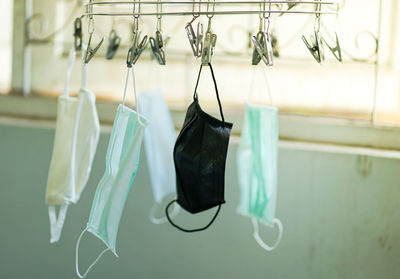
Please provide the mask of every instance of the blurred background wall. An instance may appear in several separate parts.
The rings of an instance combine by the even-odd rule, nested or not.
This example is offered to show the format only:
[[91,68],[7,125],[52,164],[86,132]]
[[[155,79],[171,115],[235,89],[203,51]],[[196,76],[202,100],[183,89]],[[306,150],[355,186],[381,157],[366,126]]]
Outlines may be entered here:
[[[283,222],[284,230],[282,242],[275,251],[268,253],[261,249],[252,237],[251,221],[237,214],[238,194],[236,161],[237,138],[232,138],[229,148],[226,172],[226,201],[215,223],[207,231],[191,234],[180,232],[168,224],[153,225],[148,218],[153,201],[145,157],[142,153],[138,174],[126,204],[119,230],[117,245],[118,258],[107,252],[87,278],[289,278],[308,279],[312,278],[393,279],[400,277],[400,244],[399,199],[400,161],[392,159],[365,157],[347,154],[301,150],[287,142],[279,151],[279,177],[277,215]],[[87,222],[94,193],[105,167],[104,159],[109,137],[108,133],[102,133],[89,183],[77,205],[70,206],[60,242],[56,244],[49,244],[49,225],[47,209],[44,199],[47,175],[52,149],[54,130],[49,128],[29,127],[0,124],[0,278],[12,279],[17,278],[45,279],[50,278],[77,278],[74,265],[76,240]],[[86,233],[81,243],[80,254],[81,271],[85,269],[103,248],[103,243]],[[175,220],[187,226],[194,226],[207,222],[213,212],[204,213],[194,216],[182,210]],[[277,235],[276,231],[262,227],[261,231],[267,242],[272,243]]]

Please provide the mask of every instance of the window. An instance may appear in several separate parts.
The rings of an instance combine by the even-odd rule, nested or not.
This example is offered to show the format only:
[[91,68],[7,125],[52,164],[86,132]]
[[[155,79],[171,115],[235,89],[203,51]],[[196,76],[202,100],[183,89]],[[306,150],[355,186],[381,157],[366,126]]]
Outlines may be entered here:
[[[266,75],[274,104],[278,106],[283,115],[306,115],[308,120],[321,116],[333,118],[360,120],[370,128],[385,125],[392,127],[400,125],[399,77],[400,43],[399,14],[400,4],[394,0],[376,0],[372,1],[355,0],[343,1],[338,19],[333,15],[322,15],[321,30],[328,43],[334,44],[334,35],[337,30],[342,49],[344,61],[340,64],[325,46],[326,61],[322,66],[316,63],[302,41],[301,36],[309,37],[313,32],[315,16],[286,14],[282,16],[274,14],[271,19],[271,28],[278,40],[279,58],[275,58],[273,68],[266,68],[261,61],[259,66],[251,66],[252,49],[249,35],[253,35],[258,31],[259,20],[257,15],[229,16],[215,16],[212,20],[212,28],[218,36],[213,62],[224,110],[227,115],[240,111],[252,90],[251,101],[259,103],[270,103],[265,80]],[[73,42],[73,19],[84,11],[81,1],[51,1],[37,0],[32,7],[32,19],[30,27],[31,40],[27,47],[31,52],[29,69],[31,94],[53,98],[59,95],[64,85],[67,53]],[[191,101],[199,64],[193,57],[184,28],[191,17],[180,17],[166,16],[162,18],[163,37],[171,36],[166,47],[167,66],[161,66],[150,56],[150,47],[135,66],[138,92],[161,87],[170,106],[181,113]],[[106,36],[104,44],[89,65],[89,87],[95,93],[100,103],[119,102],[122,98],[126,68],[125,60],[130,41],[132,17],[109,17],[95,16],[94,44]],[[206,68],[199,89],[199,97],[203,106],[210,112],[217,112],[217,104],[210,75]],[[106,60],[107,37],[113,24],[122,39],[122,44],[114,60]],[[141,17],[141,34],[155,35],[156,17]],[[80,63],[76,61],[71,79],[70,90],[75,93],[80,83]],[[297,139],[293,123],[287,124],[283,123],[281,130]],[[131,7],[115,6],[111,7],[101,7],[102,11],[131,11]],[[83,20],[84,42],[87,42],[87,21]],[[341,142],[337,136],[331,139],[324,137],[324,141]],[[311,10],[312,6],[299,5],[296,9]],[[207,17],[201,16],[199,20],[207,27]],[[128,92],[128,100],[134,101],[131,87]],[[376,54],[378,35],[379,39],[379,58]],[[324,133],[315,132],[317,139]],[[307,134],[314,134],[309,126]],[[356,123],[347,121],[343,126]],[[351,130],[346,130],[348,135],[352,135]],[[147,6],[142,9],[155,9]],[[51,41],[45,41],[49,36]],[[352,139],[351,144],[357,144]],[[310,140],[306,134],[305,139]]]
[[1,14],[0,23],[2,27],[0,30],[0,59],[1,63],[0,72],[0,94],[8,92],[10,88],[11,78],[11,57],[12,49],[11,45],[12,39],[12,13],[13,15],[12,2],[14,1],[8,0],[4,0],[0,2],[0,8]]

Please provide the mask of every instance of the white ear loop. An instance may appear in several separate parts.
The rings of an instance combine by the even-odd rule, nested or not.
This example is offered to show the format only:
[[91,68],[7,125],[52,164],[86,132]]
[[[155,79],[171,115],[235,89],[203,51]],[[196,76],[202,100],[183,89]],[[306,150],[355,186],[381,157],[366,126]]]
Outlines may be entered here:
[[81,89],[87,89],[88,75],[88,64],[85,63],[85,57],[84,53],[86,53],[86,48],[87,48],[86,44],[82,44],[81,57],[82,55],[82,64],[81,85]]
[[123,110],[125,105],[126,93],[128,84],[128,80],[130,68],[132,68],[132,73],[133,87],[135,100],[136,108],[137,121],[143,126],[147,125],[145,124],[147,123],[142,122],[139,115],[139,107],[137,95],[135,77],[134,71],[134,67],[132,64],[132,67],[127,67],[127,73],[125,82],[124,95],[123,93],[122,110]]
[[258,222],[255,218],[251,218],[251,219],[253,226],[253,235],[255,239],[260,246],[267,251],[271,251],[275,249],[279,244],[281,240],[283,232],[283,226],[280,220],[276,218],[273,219],[273,223],[277,225],[279,232],[279,234],[275,242],[272,246],[267,245],[262,239],[259,234],[259,231]]
[[[263,66],[261,66],[265,83],[268,96],[270,100],[271,106],[274,106],[273,98],[272,97],[271,88],[270,88],[267,76],[267,74]],[[256,67],[253,67],[253,70],[251,74],[250,85],[250,93],[248,94],[247,103],[250,103],[250,101],[254,91],[255,75],[256,71]]]
[[[155,212],[158,205],[157,203],[154,203],[150,211],[150,221],[155,224],[162,224],[168,221],[166,217],[156,218],[155,216]],[[170,218],[172,219],[176,217],[179,212],[179,205],[176,203],[174,203],[174,205],[172,213],[170,214]]]
[[54,243],[59,241],[64,223],[68,207],[68,204],[64,202],[60,207],[58,215],[58,218],[56,215],[56,210],[55,205],[49,205],[48,207],[48,211],[50,223],[50,232],[51,236],[50,243]]
[[79,268],[78,264],[79,260],[79,249],[80,241],[83,235],[87,230],[87,228],[85,228],[81,233],[77,241],[76,246],[76,259],[75,264],[76,272],[79,278],[85,278],[89,272],[93,267],[99,260],[105,252],[106,252],[111,249],[109,248],[107,248],[102,251],[84,273],[83,275],[79,272]]

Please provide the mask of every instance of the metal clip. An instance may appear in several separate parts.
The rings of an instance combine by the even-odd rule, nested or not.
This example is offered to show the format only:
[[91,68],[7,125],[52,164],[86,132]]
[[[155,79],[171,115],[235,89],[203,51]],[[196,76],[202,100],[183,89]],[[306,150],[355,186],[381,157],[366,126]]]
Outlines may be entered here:
[[202,65],[208,65],[211,61],[212,56],[213,54],[213,50],[216,44],[217,39],[217,35],[212,32],[211,27],[211,17],[209,17],[208,25],[204,41],[203,49],[202,54]]
[[258,65],[261,60],[261,56],[260,56],[258,51],[255,45],[254,41],[259,42],[261,43],[259,44],[263,44],[263,39],[264,33],[261,31],[259,31],[256,36],[252,36],[251,40],[253,43],[254,48],[253,49],[252,61],[252,65]]
[[192,24],[197,17],[193,17],[191,21],[186,24],[185,29],[186,30],[190,45],[192,49],[193,53],[196,58],[200,57],[202,55],[203,45],[203,24],[199,22],[197,25],[197,31],[195,34]]
[[74,26],[74,35],[73,33],[74,39],[74,46],[76,51],[78,51],[82,49],[82,22],[80,17],[79,17],[75,19]]
[[322,63],[325,59],[323,47],[323,40],[321,36],[319,31],[315,31],[313,36],[312,34],[311,37],[311,45],[303,34],[302,39],[307,48],[318,63]]
[[140,33],[135,32],[132,45],[128,52],[127,61],[127,66],[130,67],[136,63],[140,56],[147,46],[147,42],[148,36],[146,35],[143,37],[140,43],[139,42]]
[[164,65],[166,64],[165,53],[163,49],[164,44],[163,41],[162,35],[160,31],[156,31],[156,36],[155,38],[151,37],[149,39],[152,51],[154,56],[160,65]]
[[[252,36],[252,41],[255,48],[258,53],[259,56],[267,66],[273,66],[273,51],[272,42],[271,38],[269,34],[264,32],[260,32],[263,34],[259,35],[260,33],[259,31],[256,38],[256,36]],[[254,53],[253,56],[254,58]]]
[[110,60],[114,57],[121,42],[121,37],[117,35],[115,29],[112,29],[109,35],[109,42],[106,54],[106,58]]
[[324,38],[322,38],[324,42],[330,50],[336,59],[340,62],[342,62],[342,54],[340,45],[337,33],[335,31],[336,45],[333,47],[331,47]]
[[207,65],[211,62],[211,58],[213,54],[213,50],[216,44],[217,37],[218,36],[210,31],[208,32],[206,32],[204,43],[204,45],[202,55],[202,63],[203,65]]
[[92,59],[102,44],[104,40],[104,36],[101,40],[94,49],[93,47],[92,49],[91,45],[92,33],[90,33],[87,49],[84,61],[85,61],[86,65]]

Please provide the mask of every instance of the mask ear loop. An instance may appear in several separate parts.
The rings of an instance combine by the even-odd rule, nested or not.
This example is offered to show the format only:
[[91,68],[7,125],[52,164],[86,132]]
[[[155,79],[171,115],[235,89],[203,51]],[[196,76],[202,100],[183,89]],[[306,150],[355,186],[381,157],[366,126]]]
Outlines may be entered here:
[[69,95],[69,83],[72,70],[74,62],[76,58],[76,52],[74,47],[73,46],[70,50],[68,60],[67,72],[66,76],[66,80],[62,96],[68,97]]
[[134,71],[134,67],[132,64],[131,68],[129,65],[127,68],[127,75],[126,75],[124,91],[122,105],[122,110],[124,110],[126,97],[126,93],[128,84],[129,72],[132,67],[132,74],[133,86],[135,101],[136,107],[136,111],[137,121],[143,126],[147,125],[145,124],[147,123],[142,122],[140,118],[139,107],[137,95],[136,90],[136,85]]
[[87,46],[85,45],[87,44],[82,44],[82,53],[81,51],[82,59],[82,66],[81,83],[81,89],[85,90],[86,88],[87,90],[88,76],[88,65],[89,64],[85,63],[85,57],[84,53],[86,53]]
[[[162,224],[168,221],[166,217],[163,217],[159,218],[155,217],[155,211],[157,207],[158,203],[154,203],[150,211],[150,216],[149,214],[150,220],[153,224]],[[171,219],[175,218],[179,212],[179,208],[180,208],[178,204],[174,203],[174,207],[170,217],[171,217]]]
[[167,206],[165,210],[166,215],[167,219],[171,225],[180,230],[188,233],[202,231],[210,227],[215,220],[219,213],[221,208],[221,204],[217,206],[219,207],[218,208],[215,214],[211,220],[206,226],[196,229],[186,229],[179,226],[172,222],[171,218],[169,215],[168,211],[170,206],[178,200],[172,200]]
[[[211,63],[208,63],[208,65],[211,71],[213,81],[217,99],[219,108],[220,114],[223,124],[224,126],[225,124],[225,122],[222,107],[219,96],[216,80],[213,69]],[[199,82],[202,69],[203,65],[201,64],[197,79],[193,97],[194,101],[198,101],[198,97],[197,90]]]
[[67,212],[68,208],[68,203],[64,202],[63,202],[60,207],[58,217],[58,219],[56,215],[56,210],[55,205],[50,205],[48,206],[48,210],[50,225],[50,233],[51,237],[50,239],[50,243],[54,243],[59,241]]
[[[263,75],[267,91],[268,97],[272,106],[274,107],[274,103],[270,86],[267,76],[267,74],[264,68],[265,67],[261,67],[263,72]],[[254,66],[252,73],[251,72],[250,87],[250,93],[248,94],[247,103],[250,103],[251,99],[252,96],[254,92],[255,75],[256,71]]]
[[273,219],[273,224],[276,224],[279,230],[279,234],[275,242],[272,246],[267,245],[262,239],[259,234],[259,231],[258,222],[255,218],[251,218],[251,219],[253,226],[253,235],[255,239],[260,246],[261,247],[267,251],[271,251],[275,249],[279,244],[281,240],[283,232],[283,226],[280,220],[276,218]]
[[78,266],[79,260],[79,247],[81,239],[83,235],[87,230],[87,228],[85,228],[81,233],[77,241],[76,246],[76,251],[75,255],[76,259],[75,264],[76,272],[79,278],[85,278],[89,272],[93,267],[99,260],[103,255],[103,254],[109,250],[111,249],[108,247],[101,252],[94,261],[88,268],[84,273],[83,276],[79,271],[79,264]]

